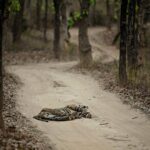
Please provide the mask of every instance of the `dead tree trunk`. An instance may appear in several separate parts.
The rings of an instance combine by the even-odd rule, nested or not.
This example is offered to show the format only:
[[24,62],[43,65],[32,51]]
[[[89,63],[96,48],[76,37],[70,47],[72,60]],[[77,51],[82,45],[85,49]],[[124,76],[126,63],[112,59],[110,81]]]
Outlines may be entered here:
[[21,37],[23,24],[23,20],[24,8],[25,0],[19,0],[20,4],[20,10],[17,12],[16,12],[15,16],[12,30],[13,36],[13,41],[14,43],[20,41]]
[[53,47],[54,55],[56,59],[60,59],[60,55],[61,51],[60,46],[60,27],[61,23],[60,16],[60,10],[61,4],[60,0],[55,0],[53,1],[54,3],[55,13],[55,17],[54,32],[54,42]]
[[45,0],[45,11],[44,24],[44,40],[46,43],[47,39],[47,30],[48,16],[48,0]]
[[127,40],[127,26],[126,28],[127,24],[127,10],[128,0],[122,0],[121,3],[121,9],[120,24],[120,50],[119,65],[119,81],[121,85],[122,85],[126,84],[127,80],[126,64],[126,56]]
[[79,23],[79,52],[80,62],[81,66],[86,67],[90,66],[92,62],[92,50],[89,40],[88,33],[89,19],[88,21],[89,14],[90,2],[86,0],[80,0],[80,7],[81,19]]
[[2,50],[2,45],[3,41],[2,43],[3,37],[3,27],[4,17],[4,13],[6,1],[4,0],[0,0],[0,129],[4,130],[2,129],[4,129],[4,125],[2,113],[3,105],[3,68],[2,70],[3,66],[2,59],[3,58],[2,55],[3,55]]

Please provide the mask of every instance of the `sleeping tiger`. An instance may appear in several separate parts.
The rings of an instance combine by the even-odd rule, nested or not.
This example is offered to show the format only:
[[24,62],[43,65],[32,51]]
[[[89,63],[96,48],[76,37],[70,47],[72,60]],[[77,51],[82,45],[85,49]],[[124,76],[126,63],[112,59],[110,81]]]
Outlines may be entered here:
[[88,110],[88,106],[78,105],[74,105],[75,104],[71,105],[67,105],[66,107],[62,108],[53,109],[47,108],[43,108],[40,113],[36,116],[34,116],[35,119],[48,122],[49,121],[67,121],[76,119],[85,118],[92,118],[92,117],[91,113],[86,110]]

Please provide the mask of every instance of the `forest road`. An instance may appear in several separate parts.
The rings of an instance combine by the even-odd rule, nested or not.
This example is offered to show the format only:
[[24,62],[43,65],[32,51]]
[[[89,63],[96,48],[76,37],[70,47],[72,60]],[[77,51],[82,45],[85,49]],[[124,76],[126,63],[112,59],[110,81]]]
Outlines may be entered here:
[[[56,150],[150,150],[150,121],[141,111],[133,109],[130,106],[122,104],[121,100],[114,94],[103,90],[103,85],[90,76],[74,72],[70,70],[77,62],[68,62],[64,63],[50,62],[52,63],[42,64],[16,65],[7,68],[10,72],[15,74],[20,77],[21,81],[24,83],[21,89],[18,90],[17,105],[17,109],[33,123],[40,130],[50,139],[50,143],[54,144]],[[89,106],[89,110],[93,115],[93,119],[80,119],[72,121],[62,122],[43,122],[33,119],[33,116],[39,113],[43,107],[56,108],[63,107],[69,104],[81,104]],[[99,35],[95,36],[100,30],[97,28],[89,32],[92,45],[94,58],[97,59],[100,57],[107,58],[103,61],[110,61],[114,59],[117,59],[118,55],[111,47],[99,43]],[[73,35],[72,41],[77,44],[77,32],[75,28],[71,31]],[[101,28],[102,32],[104,29]],[[103,57],[105,55],[108,57]]]
[[[55,146],[55,149],[62,150],[150,150],[150,122],[143,113],[137,110],[130,108],[130,106],[122,104],[120,100],[116,95],[103,90],[101,85],[89,75],[85,75],[68,70],[77,63],[76,62],[60,63],[56,63],[39,64],[21,65],[11,66],[7,69],[21,78],[21,80],[24,84],[18,92],[17,102],[18,104],[17,109],[25,116],[32,121],[34,125],[46,135]],[[38,114],[43,107],[56,108],[63,107],[69,104],[81,104],[89,106],[89,110],[93,115],[93,119],[80,119],[72,121],[64,122],[43,122],[33,119],[34,115]]]

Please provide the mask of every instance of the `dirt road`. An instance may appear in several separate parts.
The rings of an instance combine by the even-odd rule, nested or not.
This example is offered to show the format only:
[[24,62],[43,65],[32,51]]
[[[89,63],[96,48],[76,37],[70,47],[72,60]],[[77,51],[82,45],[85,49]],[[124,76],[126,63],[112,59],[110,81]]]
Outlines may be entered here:
[[[105,62],[114,61],[112,60],[117,60],[119,56],[118,51],[117,52],[116,47],[111,45],[112,46],[107,45],[104,41],[102,35],[103,37],[103,33],[106,29],[107,28],[97,27],[98,28],[94,27],[95,28],[90,28],[89,31],[89,38],[90,42],[92,45],[92,54],[95,61],[96,59],[96,61],[100,59],[101,61]],[[71,33],[71,42],[72,42],[78,45],[78,30],[75,28],[70,31]]]
[[[50,140],[50,142],[54,144],[56,149],[61,150],[150,150],[150,121],[146,118],[144,114],[137,110],[133,109],[126,105],[122,104],[119,98],[115,95],[111,93],[104,91],[101,85],[89,75],[85,75],[68,70],[77,63],[76,62],[60,63],[56,63],[38,64],[33,64],[21,66],[12,66],[8,67],[9,71],[19,76],[24,84],[22,88],[18,92],[18,101],[17,99],[18,106],[18,110],[24,115],[32,121],[34,125],[46,135]],[[71,103],[89,105],[90,111],[93,115],[93,119],[83,119],[66,122],[51,122],[47,123],[38,121],[32,118],[35,115],[44,107],[56,108],[57,107],[62,107],[68,104],[73,104]]]
[[[47,135],[56,146],[57,150],[114,150],[150,150],[150,121],[140,112],[132,109],[128,106],[122,104],[118,97],[113,94],[107,92],[102,89],[97,82],[92,77],[85,75],[69,72],[68,69],[75,64],[73,63],[51,63],[49,64],[43,64],[23,66],[12,66],[9,70],[19,76],[24,84],[23,88],[18,91],[18,107],[19,111],[32,121],[37,127]],[[38,113],[43,107],[48,107],[53,108],[58,107],[62,107],[68,104],[72,104],[72,103],[88,105],[94,117],[93,119],[84,119],[67,122],[51,122],[47,123],[38,121],[31,118]]]

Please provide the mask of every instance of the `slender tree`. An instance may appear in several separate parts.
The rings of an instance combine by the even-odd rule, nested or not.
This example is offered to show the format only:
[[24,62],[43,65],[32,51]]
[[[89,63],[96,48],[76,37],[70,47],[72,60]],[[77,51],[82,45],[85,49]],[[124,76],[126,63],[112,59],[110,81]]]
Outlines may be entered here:
[[143,62],[143,51],[146,46],[145,30],[145,23],[144,19],[145,21],[146,9],[147,1],[145,0],[139,0],[137,4],[138,6],[138,18],[137,23],[138,21],[137,26],[137,30],[138,36],[137,34],[138,48],[138,66],[142,64]]
[[114,16],[116,16],[116,18],[115,18],[117,21],[117,31],[116,35],[115,35],[113,40],[112,45],[115,45],[118,40],[119,40],[120,36],[120,21],[119,23],[120,17],[120,0],[113,0],[114,12]]
[[54,33],[54,42],[53,47],[54,55],[56,59],[60,59],[60,54],[61,56],[60,52],[61,54],[60,43],[60,27],[61,23],[60,16],[61,14],[60,13],[61,1],[59,0],[53,0],[54,4],[55,12],[55,18]]
[[28,25],[28,28],[31,28],[33,24],[33,21],[31,21],[32,19],[32,15],[31,17],[32,11],[32,0],[26,0],[25,3],[25,14]]
[[132,80],[133,76],[135,78],[137,62],[138,51],[137,50],[137,27],[136,22],[137,24],[136,19],[136,9],[137,3],[136,5],[136,0],[131,0],[129,1],[128,14],[128,41],[127,52],[128,68],[129,76]]
[[136,80],[138,77],[137,75],[139,75],[144,66],[144,56],[146,45],[146,25],[147,21],[146,16],[146,12],[148,12],[150,12],[146,9],[149,8],[150,11],[150,9],[150,1],[144,0],[137,0],[137,4],[136,8],[139,8],[135,10],[137,10],[137,28],[136,33],[137,49],[137,59],[136,74],[137,72],[136,76]]
[[20,10],[17,12],[16,13],[14,19],[13,28],[12,29],[13,37],[13,41],[14,43],[20,41],[23,29],[23,20],[24,8],[25,0],[19,0],[20,6]]
[[45,0],[45,10],[44,23],[44,40],[46,43],[47,39],[47,30],[48,16],[48,0]]
[[107,27],[110,31],[111,29],[111,16],[112,18],[111,9],[110,0],[106,0],[106,5],[107,19]]
[[60,34],[64,37],[62,37],[63,43],[66,41],[68,41],[68,6],[69,8],[68,0],[62,0],[61,11],[61,19],[62,17],[61,24],[61,33],[63,34]]
[[36,28],[39,30],[41,27],[41,16],[42,4],[42,0],[36,0]]
[[66,57],[66,51],[67,53],[66,49],[69,42],[68,26],[68,19],[69,13],[68,15],[69,11],[68,13],[69,9],[68,11],[69,5],[69,0],[62,0],[61,7],[60,12],[61,10],[61,19],[60,34],[60,43],[61,57],[64,58]]
[[27,0],[26,3],[27,9],[31,7],[31,0]]
[[121,3],[121,9],[120,24],[120,50],[119,65],[119,79],[121,85],[126,84],[127,80],[126,64],[126,56],[127,40],[127,12],[128,0],[122,0]]
[[90,0],[81,0],[79,1],[80,3],[80,12],[81,18],[79,24],[79,50],[80,62],[81,66],[86,67],[91,65],[92,61],[92,49],[89,41],[88,32],[89,21],[88,16],[89,18],[89,14],[90,4],[91,6]]
[[67,44],[69,39],[68,34],[68,19],[69,13],[68,8],[70,4],[69,0],[54,0],[55,14],[55,18],[54,35],[54,42],[53,46],[54,46],[53,48],[56,60],[57,59],[63,58],[63,54],[66,47],[65,48],[66,42]]
[[3,105],[3,71],[2,67],[3,69],[2,56],[2,47],[3,33],[3,29],[4,15],[5,8],[7,1],[5,0],[0,0],[0,129],[4,130],[2,129],[4,129],[4,125],[2,113]]
[[90,10],[89,19],[90,17],[90,26],[91,26],[95,25],[96,21],[96,0],[95,1],[91,7]]

